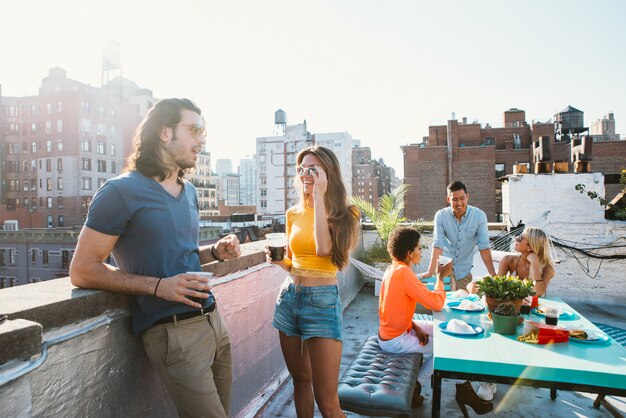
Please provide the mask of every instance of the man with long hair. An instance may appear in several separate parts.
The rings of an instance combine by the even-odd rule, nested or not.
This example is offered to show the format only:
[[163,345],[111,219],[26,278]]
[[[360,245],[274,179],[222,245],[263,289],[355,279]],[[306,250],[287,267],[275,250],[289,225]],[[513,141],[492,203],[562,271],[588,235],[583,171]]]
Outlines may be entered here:
[[[183,177],[193,167],[205,143],[206,132],[200,109],[189,99],[165,99],[157,102],[150,110],[137,129],[134,141],[134,152],[129,158],[129,170],[105,183],[94,195],[70,268],[71,282],[78,287],[133,294],[132,313],[133,333],[141,336],[148,356],[157,369],[171,396],[181,417],[228,417],[232,376],[232,362],[229,338],[206,277],[185,272],[199,272],[203,263],[240,256],[239,241],[235,235],[230,235],[211,245],[199,247],[199,215],[196,188]],[[116,260],[117,268],[104,262],[111,252]]]

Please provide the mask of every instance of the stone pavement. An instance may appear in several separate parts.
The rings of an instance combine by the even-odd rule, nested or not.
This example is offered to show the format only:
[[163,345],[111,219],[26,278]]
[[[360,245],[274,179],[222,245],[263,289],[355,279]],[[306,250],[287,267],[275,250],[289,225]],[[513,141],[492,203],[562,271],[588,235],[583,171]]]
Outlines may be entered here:
[[[511,386],[499,384],[494,400],[494,412],[482,416],[491,417],[547,418],[552,417],[566,418],[571,417],[609,417],[614,416],[604,406],[596,410],[592,405],[596,396],[588,393],[559,391],[556,400],[550,400],[549,389]],[[365,285],[352,303],[344,310],[344,342],[340,373],[342,374],[348,365],[352,361],[367,336],[375,335],[378,325],[378,318],[377,314],[378,298],[374,296],[373,287]],[[563,295],[564,299],[580,312],[592,321],[623,328],[626,323],[626,307],[622,305],[601,306],[590,300],[584,300],[577,298],[568,298]],[[261,418],[285,417],[296,418],[291,381],[289,379],[284,386],[257,416]],[[443,380],[441,417],[463,417],[455,401],[455,380]],[[413,410],[411,417],[431,417],[431,387],[426,387],[421,391],[425,399],[424,405]],[[616,413],[626,415],[626,398],[606,397],[611,405],[616,409]],[[355,418],[364,416],[348,412],[346,416]],[[316,407],[315,417],[322,417]],[[469,407],[470,416],[477,416]]]

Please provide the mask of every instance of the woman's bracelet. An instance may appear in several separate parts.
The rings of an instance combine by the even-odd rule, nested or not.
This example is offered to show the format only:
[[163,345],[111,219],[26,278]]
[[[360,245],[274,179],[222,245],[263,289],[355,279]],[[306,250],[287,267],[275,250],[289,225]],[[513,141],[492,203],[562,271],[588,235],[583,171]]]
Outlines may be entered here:
[[156,298],[157,290],[162,279],[163,278],[159,278],[156,285],[154,290],[153,294]]
[[213,245],[210,252],[212,257],[219,262],[223,262],[224,260],[218,257],[216,250],[216,245]]

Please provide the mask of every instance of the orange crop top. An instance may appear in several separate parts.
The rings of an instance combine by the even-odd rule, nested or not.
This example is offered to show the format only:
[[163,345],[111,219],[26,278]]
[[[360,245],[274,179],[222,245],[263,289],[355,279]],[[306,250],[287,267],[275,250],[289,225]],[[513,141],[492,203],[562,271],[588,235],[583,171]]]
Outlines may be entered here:
[[303,209],[299,208],[290,208],[286,214],[286,232],[292,257],[292,272],[297,275],[324,276],[334,276],[338,270],[331,260],[331,256],[320,256],[316,254],[316,247],[314,233],[314,210],[311,206]]

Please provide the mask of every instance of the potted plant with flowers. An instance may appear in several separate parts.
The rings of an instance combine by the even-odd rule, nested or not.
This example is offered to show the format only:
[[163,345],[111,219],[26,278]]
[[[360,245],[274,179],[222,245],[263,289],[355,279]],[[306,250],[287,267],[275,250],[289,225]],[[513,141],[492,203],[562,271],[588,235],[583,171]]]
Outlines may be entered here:
[[517,325],[518,325],[519,314],[518,310],[512,302],[504,302],[497,305],[497,306],[492,312],[492,317],[494,329],[494,332],[504,335],[512,335],[516,334]]
[[518,313],[522,304],[524,298],[535,294],[534,289],[533,282],[528,279],[521,280],[516,276],[499,276],[486,276],[481,280],[477,281],[478,294],[485,297],[488,308],[491,313],[501,302],[509,302],[513,303]]

